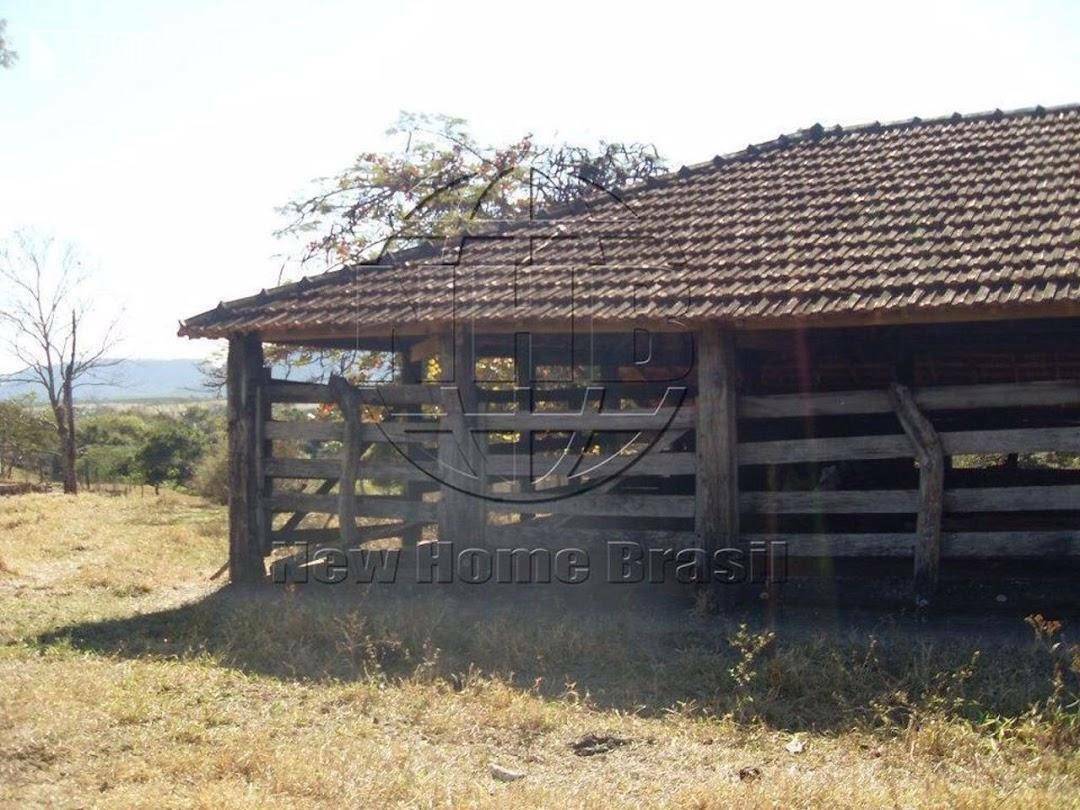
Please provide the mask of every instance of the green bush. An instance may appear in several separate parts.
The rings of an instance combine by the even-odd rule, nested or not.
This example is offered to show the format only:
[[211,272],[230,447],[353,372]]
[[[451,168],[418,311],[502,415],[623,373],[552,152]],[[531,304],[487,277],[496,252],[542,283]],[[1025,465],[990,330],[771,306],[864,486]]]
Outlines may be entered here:
[[213,502],[221,504],[227,504],[228,498],[228,453],[227,442],[222,440],[217,442],[204,454],[195,471],[191,486],[195,492]]
[[196,466],[204,451],[204,438],[193,429],[184,425],[170,422],[155,425],[138,451],[136,458],[146,483],[156,486],[167,482],[183,484],[191,480]]

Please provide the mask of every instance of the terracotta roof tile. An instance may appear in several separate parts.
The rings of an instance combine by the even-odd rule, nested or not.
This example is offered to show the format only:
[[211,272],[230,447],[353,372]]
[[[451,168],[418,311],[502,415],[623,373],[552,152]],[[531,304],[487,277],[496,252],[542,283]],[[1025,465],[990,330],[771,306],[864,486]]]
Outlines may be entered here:
[[456,315],[491,320],[566,318],[571,312],[603,318],[666,317],[766,321],[782,328],[785,320],[941,308],[975,309],[1004,304],[1080,306],[1080,106],[824,130],[817,126],[698,165],[621,193],[621,202],[608,195],[543,218],[428,250],[395,255],[388,266],[363,265],[318,276],[226,304],[183,322],[181,335],[215,337],[251,330],[277,335],[296,328],[383,327],[418,321],[444,321]]

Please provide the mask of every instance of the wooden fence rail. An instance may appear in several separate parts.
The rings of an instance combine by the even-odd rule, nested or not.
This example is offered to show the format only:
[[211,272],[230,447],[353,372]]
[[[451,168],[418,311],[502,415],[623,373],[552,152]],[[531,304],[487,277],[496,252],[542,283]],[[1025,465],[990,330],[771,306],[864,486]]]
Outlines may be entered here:
[[[701,420],[692,391],[652,409],[606,413],[583,407],[582,389],[550,388],[539,392],[549,407],[560,404],[561,410],[491,411],[472,415],[448,405],[447,389],[437,384],[399,384],[353,388],[362,423],[354,418],[353,446],[363,448],[346,469],[347,421],[307,418],[283,422],[270,418],[273,403],[327,405],[341,400],[326,384],[265,381],[257,443],[272,447],[274,442],[329,442],[314,459],[264,453],[258,460],[262,508],[268,515],[295,513],[289,521],[268,533],[273,540],[330,539],[340,530],[300,526],[305,513],[396,521],[358,528],[352,538],[358,542],[412,532],[439,520],[440,503],[423,494],[440,490],[439,443],[452,430],[457,438],[493,434],[481,465],[488,484],[503,487],[485,510],[500,517],[488,525],[489,538],[525,543],[581,543],[603,536],[685,547],[697,542],[692,529],[699,498],[692,486],[699,463],[694,433]],[[735,535],[736,541],[783,540],[792,556],[869,557],[914,557],[929,554],[930,580],[938,558],[1080,556],[1080,527],[1055,528],[1080,512],[1080,486],[1064,482],[1053,486],[946,488],[940,502],[945,516],[1010,513],[1036,515],[1030,531],[943,531],[939,516],[916,532],[897,532],[886,516],[920,514],[919,494],[915,489],[809,489],[771,484],[762,491],[738,490],[735,511],[758,522],[752,531]],[[932,424],[938,413],[953,412],[936,433],[944,456],[1054,452],[1080,453],[1080,413],[1065,409],[1080,409],[1080,380],[1051,382],[937,387],[911,390],[911,405]],[[746,440],[735,443],[737,464],[745,468],[915,458],[917,450],[908,434],[900,433]],[[898,406],[887,390],[724,398],[740,424],[753,423],[754,436],[769,435],[770,421],[895,414]],[[652,450],[636,456],[599,456],[591,469],[589,457],[569,462],[552,446],[529,457],[520,454],[520,441],[495,435],[607,433],[664,437]],[[859,531],[762,531],[790,515],[860,516]],[[548,471],[552,482],[565,484],[571,471],[583,482],[600,480],[622,465],[627,468],[598,490],[544,500],[544,483],[534,480]],[[1020,426],[985,429],[962,413],[1028,408],[1052,421],[1020,420]],[[397,486],[407,495],[348,494],[357,480]],[[505,389],[481,391],[480,405],[520,403],[520,391]],[[292,492],[273,484],[284,479],[322,480],[316,492]],[[366,451],[366,447],[398,445],[399,453]],[[850,430],[864,429],[872,420],[854,419]],[[523,516],[523,522],[501,523],[505,514]],[[529,493],[527,503],[513,500],[516,490]],[[936,524],[939,549],[927,544]],[[626,481],[638,482],[636,490],[618,489]],[[669,487],[652,484],[656,479],[673,481]],[[882,525],[882,531],[863,530],[865,525]],[[335,485],[344,475],[347,490]]]

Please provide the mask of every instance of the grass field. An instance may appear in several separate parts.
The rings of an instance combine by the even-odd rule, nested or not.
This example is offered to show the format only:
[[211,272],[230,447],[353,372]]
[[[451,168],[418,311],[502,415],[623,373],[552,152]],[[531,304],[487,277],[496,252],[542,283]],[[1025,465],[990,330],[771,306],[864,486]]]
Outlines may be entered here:
[[[1042,640],[1020,618],[926,626],[882,616],[787,615],[769,629],[760,617],[740,623],[697,615],[683,603],[638,592],[548,591],[389,586],[273,587],[238,593],[209,580],[226,555],[224,510],[170,492],[160,496],[32,495],[0,499],[0,802],[7,804],[233,806],[339,805],[462,806],[737,806],[1080,807],[1080,715],[1077,700],[1080,651],[1062,640],[1073,628],[1042,627]],[[525,775],[509,783],[492,777],[493,763]]]

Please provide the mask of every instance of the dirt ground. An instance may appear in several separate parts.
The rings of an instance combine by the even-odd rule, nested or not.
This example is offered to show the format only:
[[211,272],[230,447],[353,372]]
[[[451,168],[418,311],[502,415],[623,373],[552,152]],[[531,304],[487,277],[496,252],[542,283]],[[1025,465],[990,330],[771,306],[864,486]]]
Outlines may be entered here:
[[406,586],[275,586],[235,590],[210,579],[226,556],[224,511],[195,498],[167,492],[157,496],[27,495],[0,499],[0,779],[0,802],[11,805],[82,806],[531,806],[720,807],[725,806],[1080,807],[1080,657],[1074,621],[1026,623],[1021,615],[962,616],[922,623],[904,615],[816,609],[720,618],[696,612],[689,600],[642,591]]

